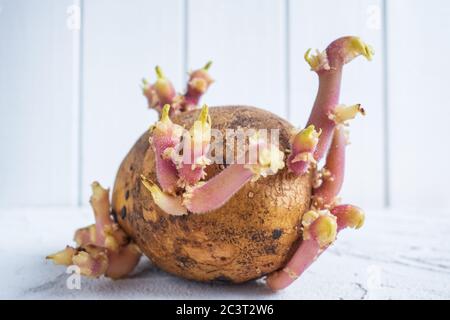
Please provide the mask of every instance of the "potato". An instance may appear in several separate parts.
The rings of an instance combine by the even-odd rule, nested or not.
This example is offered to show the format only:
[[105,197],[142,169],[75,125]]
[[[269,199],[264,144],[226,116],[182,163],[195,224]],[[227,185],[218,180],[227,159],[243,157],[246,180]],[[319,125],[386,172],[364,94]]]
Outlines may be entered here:
[[[239,283],[258,278],[283,267],[290,258],[301,240],[301,231],[300,224],[302,216],[310,207],[312,184],[312,172],[297,177],[285,168],[276,174],[247,184],[240,190],[221,208],[205,214],[190,214],[182,216],[167,215],[154,202],[151,195],[141,182],[140,175],[142,174],[156,181],[155,164],[155,155],[148,141],[150,133],[146,132],[138,140],[123,161],[117,174],[112,197],[112,207],[120,225],[134,240],[146,256],[161,269],[181,277],[201,281],[227,281]],[[249,128],[258,129],[280,129],[280,149],[288,153],[290,132],[293,128],[288,122],[271,113],[254,107],[239,106],[210,107],[212,127],[221,130],[225,137],[225,129]],[[200,110],[192,110],[171,118],[173,122],[189,128],[198,116]],[[222,171],[224,166],[210,165],[207,169],[207,180]]]
[[[124,277],[134,268],[143,252],[159,267],[178,276],[201,281],[227,281],[239,283],[269,274],[265,282],[273,290],[285,289],[306,270],[335,240],[337,233],[346,228],[360,228],[365,220],[364,210],[347,202],[341,205],[339,195],[344,179],[348,122],[366,111],[360,104],[348,105],[340,104],[339,97],[343,66],[360,55],[371,61],[373,54],[373,48],[358,37],[346,36],[335,40],[323,51],[317,50],[314,55],[309,48],[304,58],[319,79],[319,89],[306,126],[294,133],[288,122],[266,111],[246,106],[228,106],[209,109],[206,104],[198,111],[199,100],[213,81],[208,72],[211,62],[190,73],[186,90],[180,95],[158,65],[155,69],[157,78],[153,84],[143,79],[142,91],[150,108],[159,112],[160,119],[153,128],[149,145],[149,132],[144,133],[130,151],[119,168],[110,205],[109,192],[96,181],[92,183],[91,205],[95,216],[95,224],[79,229],[75,232],[76,248],[70,246],[46,257],[58,264],[67,265],[74,264],[85,270],[82,274],[92,277],[106,276],[115,278]],[[258,152],[258,158],[247,158],[247,163],[228,166],[213,162],[207,153],[210,146],[214,149],[217,145],[214,141],[216,131],[211,132],[211,125],[226,137],[226,129],[279,129],[279,149],[272,148],[272,142],[264,141],[265,136],[247,132],[249,150]],[[191,155],[194,163],[177,153],[181,147],[184,155]],[[326,156],[323,168],[317,168],[317,163]],[[193,145],[203,147],[190,150],[184,148]],[[184,136],[183,128],[191,130]]]

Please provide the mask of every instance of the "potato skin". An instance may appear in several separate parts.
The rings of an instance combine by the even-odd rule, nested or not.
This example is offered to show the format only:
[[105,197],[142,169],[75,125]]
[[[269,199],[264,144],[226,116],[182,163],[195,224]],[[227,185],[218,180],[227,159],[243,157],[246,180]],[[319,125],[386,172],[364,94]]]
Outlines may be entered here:
[[[117,175],[114,187],[112,201],[113,210],[119,223],[136,242],[143,252],[147,256],[160,268],[170,273],[186,278],[201,281],[227,281],[239,283],[257,278],[283,267],[293,253],[300,239],[301,232],[300,223],[303,213],[309,209],[312,186],[312,174],[307,174],[298,177],[284,169],[277,174],[246,185],[223,206],[215,211],[199,215],[190,213],[184,216],[170,216],[156,206],[150,194],[142,185],[139,177],[141,173],[156,182],[154,153],[148,142],[149,133],[145,132],[139,139],[122,162]],[[287,151],[289,147],[289,134],[292,127],[288,122],[269,112],[257,108],[244,106],[210,107],[212,127],[224,131],[228,128],[280,128],[280,149]],[[189,128],[198,116],[199,109],[176,116],[172,120],[176,123]],[[221,169],[215,164],[207,169],[207,179],[219,173]]]

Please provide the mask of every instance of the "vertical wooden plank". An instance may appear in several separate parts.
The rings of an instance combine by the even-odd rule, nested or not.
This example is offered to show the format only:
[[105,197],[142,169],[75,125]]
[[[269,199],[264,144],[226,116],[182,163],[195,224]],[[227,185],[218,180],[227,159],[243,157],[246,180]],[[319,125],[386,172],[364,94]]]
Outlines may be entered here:
[[448,58],[450,54],[449,32],[450,28],[450,8],[448,1],[436,0],[423,2],[417,0],[409,1],[387,1],[388,33],[388,60],[390,135],[390,166],[392,197],[392,206],[423,207],[429,209],[439,207],[450,208],[448,185],[450,174],[447,168],[450,161],[450,145],[447,140],[450,135],[448,121],[450,114],[448,100],[450,62]]
[[84,15],[83,70],[83,123],[82,200],[87,203],[90,193],[90,183],[94,180],[98,180],[106,186],[112,186],[116,173],[121,161],[136,140],[157,118],[156,113],[148,110],[139,85],[142,77],[155,79],[153,67],[158,63],[179,89],[181,84],[183,51],[182,44],[182,4],[181,0],[158,1],[136,0],[130,1],[108,0],[85,1]]
[[286,116],[285,75],[284,59],[285,55],[284,22],[284,1],[270,0],[218,0],[214,1],[204,0],[189,0],[188,5],[188,59],[189,67],[194,68],[200,66],[210,59],[214,61],[211,73],[216,80],[203,101],[211,105],[240,104],[252,105],[267,109],[281,116]]
[[315,98],[318,83],[317,77],[309,68],[303,58],[305,51],[309,48],[316,48],[323,50],[332,40],[345,35],[358,35],[374,47],[376,54],[373,61],[369,63],[360,58],[345,67],[343,82],[341,92],[341,102],[345,104],[362,103],[368,114],[364,119],[356,119],[351,124],[351,144],[348,149],[346,180],[341,195],[344,201],[348,201],[366,207],[382,207],[384,200],[384,173],[383,116],[383,97],[382,74],[383,66],[382,29],[382,13],[381,0],[357,0],[337,1],[330,0],[308,1],[294,1],[290,0],[290,20],[290,107],[291,121],[301,126],[305,125]]
[[0,190],[0,206],[44,205],[69,204],[74,202],[76,191],[76,182],[71,172],[77,157],[76,152],[73,147],[76,139],[73,128],[77,124],[72,122],[72,108],[76,93],[73,89],[74,75],[72,64],[76,52],[73,41],[76,31],[68,23],[69,16],[67,10],[74,2],[69,0],[41,0],[24,1],[0,0],[0,106],[1,110],[0,131],[2,156],[0,160],[0,172],[2,179]]

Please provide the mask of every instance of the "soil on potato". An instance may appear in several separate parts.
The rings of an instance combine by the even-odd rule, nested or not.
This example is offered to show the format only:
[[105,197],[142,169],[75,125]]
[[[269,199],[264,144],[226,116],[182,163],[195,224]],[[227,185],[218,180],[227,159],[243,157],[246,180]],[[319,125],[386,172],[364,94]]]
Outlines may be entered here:
[[[219,209],[205,214],[190,214],[183,216],[171,216],[162,211],[154,202],[150,194],[140,182],[140,173],[156,182],[154,153],[148,142],[149,135],[147,131],[139,139],[122,162],[116,178],[112,200],[113,208],[119,223],[136,242],[146,256],[161,269],[181,277],[202,281],[227,281],[238,283],[254,279],[283,267],[300,241],[300,223],[302,215],[310,207],[311,185],[311,173],[299,177],[287,172],[286,168],[275,175],[247,184]],[[210,107],[212,127],[220,129],[225,137],[225,129],[251,128],[256,129],[280,129],[280,148],[287,152],[289,145],[289,132],[293,128],[288,122],[269,112],[257,108],[244,106]],[[173,122],[189,128],[199,115],[199,109],[172,118]],[[207,170],[207,180],[220,172],[224,168],[217,165],[211,165]]]

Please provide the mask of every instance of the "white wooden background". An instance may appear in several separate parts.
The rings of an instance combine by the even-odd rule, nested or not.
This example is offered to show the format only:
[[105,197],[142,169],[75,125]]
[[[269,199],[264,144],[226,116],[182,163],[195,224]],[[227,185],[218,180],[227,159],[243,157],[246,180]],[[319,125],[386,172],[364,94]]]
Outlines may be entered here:
[[155,113],[146,109],[146,101],[141,95],[139,83],[142,76],[153,77],[153,66],[159,64],[180,89],[188,70],[212,59],[214,63],[211,72],[216,81],[203,101],[211,105],[240,103],[259,106],[285,117],[300,126],[306,122],[315,94],[318,80],[303,60],[304,51],[310,47],[323,49],[333,38],[350,34],[359,35],[375,47],[376,55],[372,64],[359,59],[347,67],[342,90],[342,103],[362,102],[368,112],[367,117],[352,122],[347,175],[343,193],[344,198],[363,207],[380,208],[390,205],[396,207],[449,208],[450,204],[448,187],[450,155],[448,120],[450,115],[448,99],[450,64],[450,2],[442,0],[318,0],[40,0],[0,0],[0,130],[1,146],[0,169],[0,207],[50,205],[72,206],[87,204],[90,183],[94,178],[111,187],[120,162],[139,135],[156,119]]

